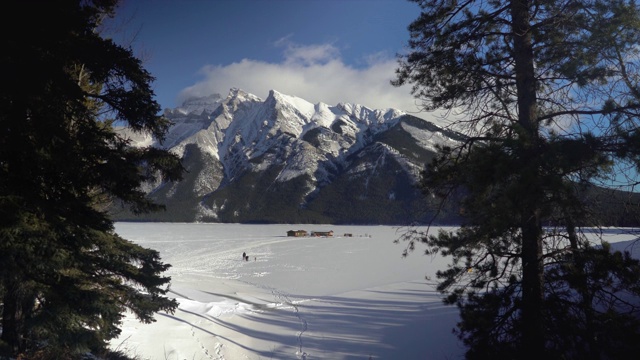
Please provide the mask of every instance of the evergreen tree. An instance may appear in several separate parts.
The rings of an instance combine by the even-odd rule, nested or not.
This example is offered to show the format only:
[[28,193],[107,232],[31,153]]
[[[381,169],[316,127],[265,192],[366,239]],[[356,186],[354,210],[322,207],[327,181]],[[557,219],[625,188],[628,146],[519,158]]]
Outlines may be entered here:
[[0,86],[0,288],[2,327],[0,354],[29,357],[51,355],[55,358],[71,358],[82,352],[104,350],[108,340],[117,336],[124,310],[131,310],[142,322],[152,322],[155,311],[172,311],[177,307],[175,301],[165,297],[170,278],[161,275],[170,266],[161,262],[158,252],[138,246],[118,236],[106,211],[108,202],[119,201],[136,212],[154,211],[163,208],[147,199],[140,185],[159,177],[172,181],[179,180],[183,170],[178,158],[166,151],[152,148],[134,148],[114,129],[114,124],[126,124],[140,132],[150,133],[161,140],[170,125],[167,119],[159,115],[160,110],[150,86],[153,78],[130,51],[101,36],[96,30],[103,18],[114,14],[117,0],[66,0],[39,2],[12,1],[2,14],[3,37],[0,64],[3,70]]
[[[421,6],[421,16],[410,25],[409,53],[400,56],[395,85],[412,84],[413,95],[422,100],[425,110],[445,108],[458,113],[454,125],[469,136],[458,148],[442,148],[440,154],[424,172],[420,186],[427,193],[446,197],[461,196],[460,210],[466,220],[457,231],[417,235],[410,239],[410,250],[418,241],[427,244],[427,252],[452,256],[450,268],[439,272],[439,289],[449,294],[446,302],[459,305],[462,319],[456,331],[469,347],[468,358],[495,356],[499,358],[616,358],[615,335],[596,331],[616,323],[625,329],[624,349],[637,351],[640,329],[637,317],[640,271],[637,260],[591,247],[579,226],[600,225],[593,213],[594,200],[587,196],[596,184],[610,181],[622,165],[627,165],[628,185],[634,185],[640,152],[638,147],[640,100],[639,74],[640,13],[634,1],[616,0],[523,0],[497,1],[413,0]],[[631,293],[634,300],[619,301],[623,293]]]

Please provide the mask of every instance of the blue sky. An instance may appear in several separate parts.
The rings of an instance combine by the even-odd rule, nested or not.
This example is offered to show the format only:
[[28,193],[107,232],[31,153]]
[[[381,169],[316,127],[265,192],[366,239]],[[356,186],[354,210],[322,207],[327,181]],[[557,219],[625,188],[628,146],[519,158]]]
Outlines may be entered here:
[[225,97],[233,86],[265,99],[271,89],[290,95],[298,96],[314,103],[323,102],[332,105],[342,102],[358,103],[371,108],[396,108],[412,113],[419,111],[408,87],[395,88],[389,84],[397,67],[396,54],[403,52],[409,37],[407,27],[419,14],[418,4],[404,0],[137,0],[124,0],[109,27],[110,36],[123,45],[132,47],[136,56],[144,60],[144,66],[156,79],[153,85],[157,100],[163,108],[179,106],[186,97],[209,95],[216,92]]

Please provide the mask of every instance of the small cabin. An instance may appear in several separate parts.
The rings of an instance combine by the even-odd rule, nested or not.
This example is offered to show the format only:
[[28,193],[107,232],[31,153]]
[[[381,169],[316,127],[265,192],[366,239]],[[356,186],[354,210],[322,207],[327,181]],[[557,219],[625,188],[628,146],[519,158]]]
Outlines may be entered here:
[[306,230],[291,230],[287,231],[287,236],[292,237],[304,237],[308,236],[308,234]]
[[334,234],[332,230],[330,231],[313,231],[311,234],[311,236],[318,237],[333,237]]

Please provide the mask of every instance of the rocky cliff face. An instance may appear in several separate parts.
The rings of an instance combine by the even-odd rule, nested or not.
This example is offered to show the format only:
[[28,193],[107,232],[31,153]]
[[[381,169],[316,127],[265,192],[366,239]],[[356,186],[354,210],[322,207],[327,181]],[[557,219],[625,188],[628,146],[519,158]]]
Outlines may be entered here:
[[328,105],[323,103],[313,104],[299,98],[272,91],[266,100],[233,88],[225,99],[218,95],[186,101],[182,107],[164,112],[174,123],[163,144],[154,144],[152,139],[131,137],[135,144],[163,146],[181,156],[187,172],[183,182],[148,184],[149,197],[167,205],[167,211],[138,217],[122,212],[113,212],[116,220],[235,222],[402,224],[430,218],[426,200],[414,186],[424,165],[434,156],[435,146],[439,144],[452,145],[461,139],[459,135],[395,109],[376,110],[353,104]]

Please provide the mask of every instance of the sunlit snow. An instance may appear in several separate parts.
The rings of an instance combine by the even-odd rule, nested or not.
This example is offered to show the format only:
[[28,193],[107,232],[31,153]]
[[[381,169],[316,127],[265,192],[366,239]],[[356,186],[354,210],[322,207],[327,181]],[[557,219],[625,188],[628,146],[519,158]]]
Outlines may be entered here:
[[[447,259],[422,255],[420,249],[405,259],[401,255],[407,243],[393,244],[407,229],[385,226],[347,226],[294,224],[280,225],[200,224],[173,223],[116,223],[116,233],[142,246],[158,250],[164,261],[172,265],[166,274],[172,278],[169,296],[177,300],[180,305],[174,314],[158,313],[153,324],[141,324],[129,315],[124,321],[121,336],[111,342],[112,348],[125,351],[139,359],[334,359],[461,359],[465,351],[451,331],[458,318],[457,308],[443,305],[431,281],[436,271],[446,267]],[[633,250],[636,258],[640,253],[629,245],[634,235],[611,231],[603,235],[617,247]],[[333,231],[334,237],[287,237],[288,230]],[[243,251],[247,253],[249,261],[242,260]]]

